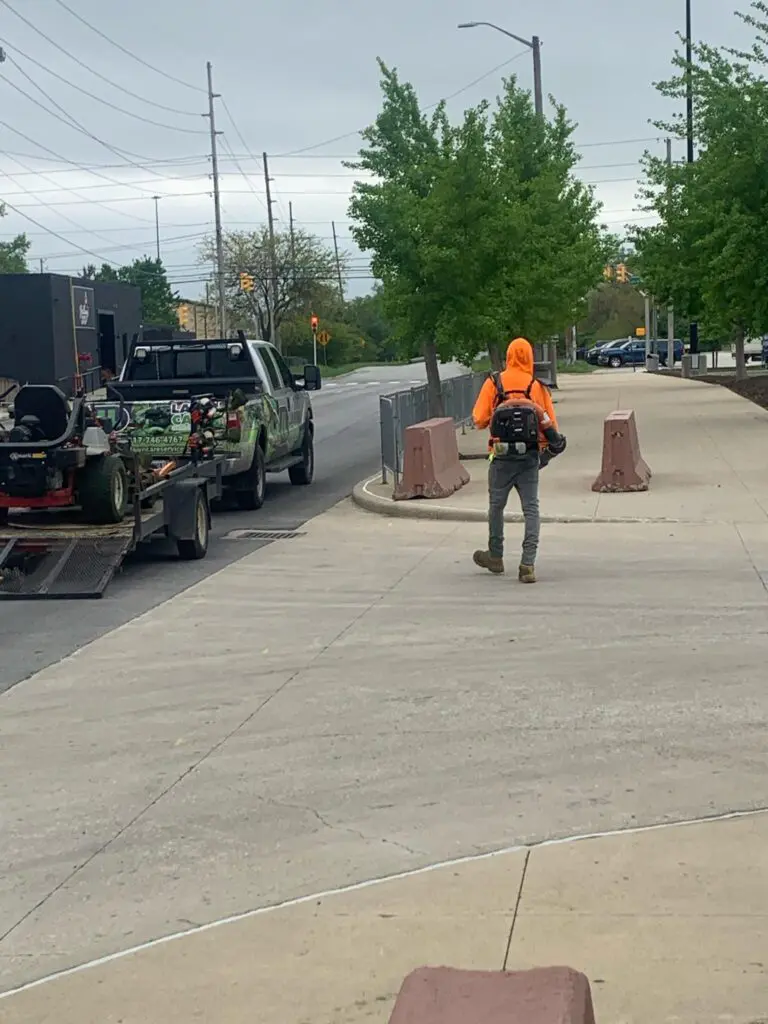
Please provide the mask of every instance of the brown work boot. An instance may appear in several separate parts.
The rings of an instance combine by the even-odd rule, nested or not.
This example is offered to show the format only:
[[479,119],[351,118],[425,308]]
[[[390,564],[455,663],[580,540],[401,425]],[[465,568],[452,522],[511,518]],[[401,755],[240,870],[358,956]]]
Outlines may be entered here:
[[479,550],[474,552],[473,559],[475,564],[481,568],[485,569],[494,574],[504,574],[504,563],[502,558],[491,555],[489,551],[483,551]]
[[520,583],[531,584],[536,583],[536,578],[534,566],[522,564],[519,567],[519,573],[518,578]]

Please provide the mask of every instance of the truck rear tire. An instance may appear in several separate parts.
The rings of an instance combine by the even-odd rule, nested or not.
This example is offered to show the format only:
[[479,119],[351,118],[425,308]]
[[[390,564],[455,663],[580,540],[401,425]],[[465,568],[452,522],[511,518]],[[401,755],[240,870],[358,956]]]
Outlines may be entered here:
[[4,525],[7,524],[9,515],[9,509],[3,506],[0,510],[0,525]]
[[299,463],[289,468],[289,477],[291,484],[299,486],[307,486],[311,484],[314,476],[314,457],[313,434],[309,426],[307,425],[301,451],[303,460]]
[[195,534],[192,539],[177,539],[177,548],[180,559],[189,561],[205,558],[208,550],[210,534],[210,526],[207,506],[202,488],[197,487],[195,497]]
[[240,509],[246,511],[255,511],[261,508],[264,504],[266,488],[266,469],[264,452],[260,444],[257,443],[251,468],[245,475],[242,486],[235,491],[236,500]]
[[119,455],[104,455],[89,460],[79,476],[78,485],[78,499],[84,515],[89,523],[98,524],[112,524],[121,522],[125,516],[128,498],[128,480],[126,470],[122,460]]

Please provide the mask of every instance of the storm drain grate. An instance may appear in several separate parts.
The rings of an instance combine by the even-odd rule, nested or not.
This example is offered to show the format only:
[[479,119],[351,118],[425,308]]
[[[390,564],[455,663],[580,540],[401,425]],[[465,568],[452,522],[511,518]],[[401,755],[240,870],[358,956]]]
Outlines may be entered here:
[[305,536],[306,534],[300,531],[275,529],[271,530],[265,529],[241,529],[231,531],[225,535],[225,539],[230,540],[289,540]]

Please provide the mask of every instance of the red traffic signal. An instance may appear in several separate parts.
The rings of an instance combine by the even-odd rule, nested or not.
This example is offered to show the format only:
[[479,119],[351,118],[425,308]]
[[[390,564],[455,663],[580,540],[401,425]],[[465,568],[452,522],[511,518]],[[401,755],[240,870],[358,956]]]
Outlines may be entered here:
[[311,328],[313,331],[317,331],[319,324],[319,319],[317,315],[312,315],[310,320],[311,324]]

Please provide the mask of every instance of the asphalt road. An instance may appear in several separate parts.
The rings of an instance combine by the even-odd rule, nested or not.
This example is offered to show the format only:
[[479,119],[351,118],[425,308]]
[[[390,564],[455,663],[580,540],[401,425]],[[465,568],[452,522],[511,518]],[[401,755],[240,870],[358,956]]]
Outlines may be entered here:
[[[128,560],[100,601],[0,602],[0,693],[47,666],[269,543],[265,541],[223,539],[233,530],[295,528],[347,497],[358,480],[374,471],[379,462],[378,395],[425,381],[423,362],[403,367],[371,367],[329,382],[312,398],[316,424],[316,467],[314,483],[308,488],[291,487],[286,473],[269,478],[266,504],[257,512],[226,512],[215,516],[209,554],[201,562],[180,562],[171,546],[157,543]],[[467,371],[454,363],[442,369],[444,378]]]

